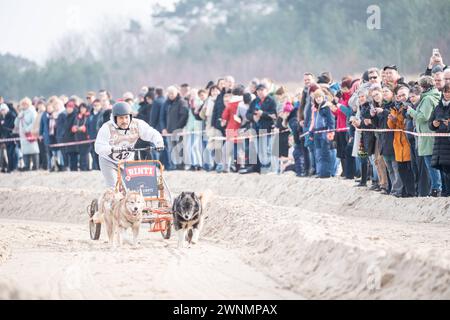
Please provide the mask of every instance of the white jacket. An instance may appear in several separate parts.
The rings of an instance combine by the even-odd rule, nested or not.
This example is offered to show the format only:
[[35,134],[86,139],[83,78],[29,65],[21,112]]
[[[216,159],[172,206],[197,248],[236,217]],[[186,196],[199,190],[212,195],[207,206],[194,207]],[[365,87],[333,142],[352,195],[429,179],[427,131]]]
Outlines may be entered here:
[[139,138],[145,141],[153,143],[157,147],[164,147],[163,139],[161,135],[158,131],[151,127],[143,120],[133,118],[130,124],[129,130],[120,130],[113,120],[106,122],[99,130],[95,143],[95,152],[101,157],[116,164],[122,160],[134,160],[134,152],[123,152],[122,154],[112,153],[112,148],[129,147],[133,147]]

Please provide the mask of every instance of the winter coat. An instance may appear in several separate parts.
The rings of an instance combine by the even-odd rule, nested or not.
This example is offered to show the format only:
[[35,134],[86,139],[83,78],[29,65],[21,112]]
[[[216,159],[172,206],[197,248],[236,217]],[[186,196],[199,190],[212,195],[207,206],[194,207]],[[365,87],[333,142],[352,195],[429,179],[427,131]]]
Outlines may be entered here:
[[[253,128],[258,132],[260,130],[264,130],[268,133],[270,133],[274,125],[275,119],[271,116],[276,116],[276,102],[272,97],[268,96],[263,101],[258,97],[251,102],[248,110],[246,114],[246,118],[251,122]],[[262,110],[263,112],[261,117],[258,122],[255,122],[254,117],[254,113],[259,110]]]
[[161,111],[165,102],[165,98],[161,96],[162,97],[158,97],[154,100],[150,115],[150,126],[154,128],[160,132],[162,131],[161,123],[160,119]]
[[4,139],[7,138],[11,138],[13,135],[12,131],[13,133],[15,118],[16,118],[14,114],[13,113],[9,111],[5,116],[1,116],[0,131],[0,138]]
[[[87,111],[84,115],[79,114],[74,118],[71,129],[72,133],[75,129],[77,130],[74,134],[75,141],[79,142],[81,141],[85,141],[90,139],[87,128],[87,125],[90,114]],[[89,152],[90,148],[90,144],[81,144],[76,147],[77,152],[81,153],[85,153]]]
[[[380,137],[381,155],[388,157],[395,156],[394,145],[393,147],[394,136],[394,132],[381,132],[379,136]],[[391,110],[394,106],[394,102],[386,102],[386,100],[383,104],[383,113],[377,114],[376,129],[388,129],[388,123],[387,125],[388,118],[389,113],[390,115]]]
[[[75,137],[75,133],[72,132],[72,127],[74,124],[75,120],[77,116],[77,113],[78,112],[74,111],[70,114],[66,114],[66,116],[62,124],[64,126],[62,127],[63,133],[62,142],[65,143],[75,142],[76,141]],[[78,147],[79,146],[75,145],[73,146],[69,146],[65,147],[65,149],[67,153],[77,153],[78,151]]]
[[189,113],[188,115],[189,110],[188,109],[186,100],[182,99],[179,94],[174,100],[167,99],[164,105],[163,112],[163,117],[165,121],[163,124],[163,129],[167,129],[168,133],[172,133],[176,130],[184,128],[187,122]]
[[[395,160],[398,162],[406,162],[411,161],[411,149],[409,141],[405,133],[404,132],[396,131],[394,134],[394,140],[393,144],[395,156]],[[387,124],[390,129],[398,129],[405,130],[406,126],[406,110],[402,108],[398,109],[396,108],[392,108],[390,114],[397,118],[394,120],[388,119]]]
[[[326,105],[326,102],[323,102],[316,112],[313,107],[312,121],[314,121],[314,125],[312,131],[312,132],[326,130],[330,130],[335,129],[335,120],[328,105]],[[327,139],[327,133],[322,133],[318,134],[314,134],[314,140],[319,138],[323,139]]]
[[[444,166],[450,166],[450,137],[435,137],[431,164],[435,168],[440,169]],[[443,99],[441,100],[433,112],[430,118],[429,123],[429,127],[433,132],[440,133],[450,133],[450,126],[446,126],[442,121],[439,128],[434,127],[433,121],[437,119],[450,119],[450,103],[445,106]]]
[[150,116],[152,108],[152,105],[149,104],[145,102],[139,104],[140,106],[136,118],[140,119],[144,121],[148,124],[150,124]]
[[[428,123],[432,113],[434,109],[438,104],[440,99],[440,92],[435,88],[434,88],[426,92],[422,93],[421,99],[415,111],[414,109],[408,109],[408,114],[415,120],[417,132],[420,133],[428,133],[432,132],[429,127]],[[434,137],[418,137],[418,156],[428,156],[432,155],[433,151],[434,141]]]
[[100,118],[100,112],[99,112],[95,114],[94,111],[92,111],[87,121],[87,128],[90,139],[96,139],[99,128],[97,127],[99,116]]
[[227,122],[226,123],[226,134],[227,140],[236,142],[238,141],[233,139],[239,135],[239,130],[241,125],[242,124],[238,122],[233,118],[237,115],[238,107],[238,106],[241,101],[236,97],[235,99],[229,102],[222,114],[222,119]]
[[30,142],[26,139],[26,133],[30,132],[32,131],[34,122],[37,116],[37,113],[34,107],[30,106],[28,109],[21,111],[15,120],[15,125],[18,126],[22,153],[25,155],[39,154],[39,148],[37,140]]
[[[367,102],[361,106],[361,111],[360,118],[361,122],[360,129],[375,129],[375,117],[371,116],[370,112],[372,105],[368,102]],[[375,154],[375,146],[376,142],[375,133],[370,131],[362,131],[361,137],[364,148],[364,150],[369,156]],[[365,119],[368,119],[372,121],[372,124],[366,125],[364,122]]]
[[[50,120],[52,116],[53,115],[49,115],[46,111],[42,115],[41,120],[39,134],[42,138],[45,145],[49,145],[53,142],[55,141],[51,141],[50,126]],[[52,136],[56,136],[56,122],[55,124],[55,128]]]
[[225,136],[225,129],[221,124],[221,117],[225,108],[224,100],[225,90],[223,90],[217,97],[214,103],[214,105],[212,113],[211,122],[212,127],[216,129],[224,136]]

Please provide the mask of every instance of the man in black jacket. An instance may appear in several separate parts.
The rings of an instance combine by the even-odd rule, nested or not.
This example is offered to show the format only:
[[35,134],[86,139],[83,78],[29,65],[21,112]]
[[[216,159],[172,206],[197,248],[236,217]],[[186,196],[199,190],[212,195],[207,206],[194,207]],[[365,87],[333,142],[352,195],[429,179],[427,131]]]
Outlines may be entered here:
[[[276,113],[276,103],[274,99],[268,95],[268,88],[263,84],[261,84],[256,87],[257,98],[252,101],[246,114],[246,118],[251,124],[251,126],[258,135],[267,133],[271,133],[275,121],[277,116]],[[257,142],[257,148],[258,152],[257,163],[251,168],[241,173],[268,171],[271,165],[272,151],[272,136],[266,136],[258,137]]]
[[182,141],[182,137],[175,135],[184,128],[187,122],[189,113],[187,102],[180,95],[178,89],[174,86],[168,87],[168,98],[164,104],[162,111],[162,123],[161,123],[163,135],[172,134],[169,138],[168,145],[169,165],[168,170],[174,170],[176,164],[180,170],[182,166],[182,155],[176,154],[179,150],[174,148]]

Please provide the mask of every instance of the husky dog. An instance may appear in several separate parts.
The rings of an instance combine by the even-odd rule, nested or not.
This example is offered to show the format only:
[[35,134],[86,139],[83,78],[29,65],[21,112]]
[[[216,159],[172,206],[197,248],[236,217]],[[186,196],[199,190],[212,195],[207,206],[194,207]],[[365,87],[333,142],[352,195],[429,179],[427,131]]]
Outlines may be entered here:
[[143,216],[143,211],[146,204],[142,193],[136,192],[128,192],[126,195],[122,195],[122,198],[114,203],[108,217],[105,215],[105,220],[107,227],[109,242],[115,247],[118,243],[120,247],[123,243],[123,238],[125,233],[128,228],[131,228],[133,233],[133,245],[137,247],[137,240],[139,233],[139,231]]
[[172,211],[173,211],[174,227],[178,234],[178,247],[181,248],[185,247],[186,240],[190,243],[194,244],[198,243],[200,233],[203,227],[205,218],[204,207],[205,209],[207,198],[207,193],[203,193],[198,196],[193,192],[182,192],[174,201]]
[[101,196],[98,201],[98,210],[92,217],[92,219],[96,224],[101,223],[105,223],[105,217],[108,218],[113,206],[115,202],[121,199],[122,195],[121,193],[117,193],[114,189],[110,188],[112,189],[107,189]]

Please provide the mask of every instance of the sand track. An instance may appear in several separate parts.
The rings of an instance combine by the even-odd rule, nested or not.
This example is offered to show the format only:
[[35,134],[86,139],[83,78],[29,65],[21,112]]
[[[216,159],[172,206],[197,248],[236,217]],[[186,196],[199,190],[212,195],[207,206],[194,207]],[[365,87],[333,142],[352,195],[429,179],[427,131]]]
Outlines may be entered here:
[[2,176],[0,182],[0,280],[0,298],[43,298],[92,299],[96,298],[179,299],[277,299],[322,298],[419,298],[450,299],[450,201],[446,199],[399,199],[353,188],[350,182],[339,180],[298,179],[292,176],[224,175],[184,172],[171,172],[165,177],[174,192],[212,190],[214,195],[208,207],[209,218],[206,224],[203,241],[197,246],[182,250],[177,250],[175,238],[164,242],[159,235],[150,235],[143,229],[140,248],[134,250],[127,247],[113,252],[104,241],[104,233],[100,242],[90,242],[86,222],[86,207],[103,189],[99,173],[71,173],[51,174],[40,172]]

